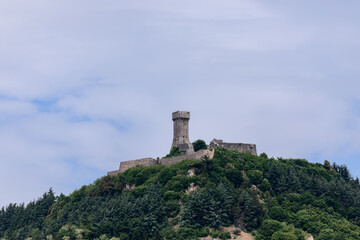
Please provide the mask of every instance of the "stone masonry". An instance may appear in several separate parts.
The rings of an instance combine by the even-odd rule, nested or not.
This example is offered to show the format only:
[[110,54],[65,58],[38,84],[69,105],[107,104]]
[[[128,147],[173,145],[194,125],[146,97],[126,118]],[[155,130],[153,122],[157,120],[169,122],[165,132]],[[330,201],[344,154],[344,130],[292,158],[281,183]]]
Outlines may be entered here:
[[256,145],[255,144],[239,143],[232,143],[222,142],[224,141],[219,139],[219,140],[214,138],[210,143],[209,147],[214,149],[215,148],[220,148],[218,147],[224,148],[230,150],[235,150],[239,152],[246,153],[250,153],[254,155],[257,155]]
[[158,164],[163,165],[170,165],[181,161],[187,159],[201,159],[206,156],[210,159],[212,159],[214,155],[214,149],[212,150],[203,149],[189,154],[187,154],[178,156],[167,158],[162,158],[160,159]]
[[163,165],[170,165],[175,163],[180,162],[186,159],[195,159],[199,160],[206,156],[210,159],[212,159],[214,155],[214,149],[210,150],[204,149],[188,154],[167,158],[156,159],[152,158],[144,158],[140,159],[121,162],[120,165],[119,169],[114,171],[108,172],[109,177],[110,176],[117,175],[118,173],[123,172],[130,168],[137,166],[142,166]]
[[189,128],[190,112],[181,111],[177,111],[172,113],[172,118],[174,126],[173,129],[173,140],[170,152],[173,147],[179,147],[180,152],[190,153],[194,152],[193,146],[190,141],[189,138]]
[[231,143],[223,142],[223,140],[213,139],[210,143],[209,148],[212,150],[204,149],[195,152],[191,143],[189,139],[189,128],[190,112],[181,111],[177,111],[172,113],[172,119],[174,123],[174,133],[173,140],[171,148],[175,147],[179,147],[179,150],[186,154],[183,155],[167,158],[156,159],[152,158],[144,158],[135,160],[125,161],[121,162],[118,170],[108,172],[108,176],[116,175],[121,172],[123,172],[130,168],[137,166],[170,165],[181,161],[187,159],[201,159],[206,156],[210,159],[214,157],[215,148],[224,148],[230,150],[235,150],[244,153],[248,153],[252,154],[257,155],[256,144],[236,143]]

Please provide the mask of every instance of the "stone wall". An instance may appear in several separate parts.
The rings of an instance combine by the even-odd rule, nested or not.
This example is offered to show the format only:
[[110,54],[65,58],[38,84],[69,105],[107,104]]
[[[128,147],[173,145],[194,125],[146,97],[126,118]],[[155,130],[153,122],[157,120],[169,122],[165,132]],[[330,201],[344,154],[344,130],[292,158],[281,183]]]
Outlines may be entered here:
[[128,169],[139,165],[142,166],[147,166],[156,165],[158,161],[152,158],[141,158],[141,159],[126,161],[120,163],[119,171],[120,170],[122,172],[126,171]]
[[114,176],[118,174],[119,172],[120,174],[120,170],[114,170],[116,171],[111,171],[106,174],[109,176]]
[[114,171],[108,172],[108,176],[116,175],[120,172],[123,172],[130,168],[140,165],[141,166],[164,165],[170,165],[181,161],[187,159],[200,159],[205,156],[208,156],[210,160],[213,158],[215,150],[214,149],[221,147],[230,150],[235,150],[239,152],[245,153],[249,153],[257,155],[256,144],[236,143],[228,143],[221,140],[213,139],[210,143],[209,147],[213,149],[212,150],[203,149],[196,152],[192,152],[184,155],[167,158],[162,158],[157,160],[152,158],[144,158],[140,159],[121,162],[119,169]]
[[132,160],[120,162],[120,166],[118,170],[108,172],[107,175],[112,176],[112,175],[116,175],[120,172],[123,172],[130,168],[137,166],[149,166],[158,164],[158,161],[152,158],[141,158],[143,159]]
[[120,162],[120,166],[118,170],[112,171],[107,173],[108,177],[109,176],[117,175],[120,172],[124,172],[130,168],[138,166],[149,166],[156,165],[158,161],[152,158],[139,158],[141,159],[132,160],[128,161]]
[[184,155],[167,158],[163,158],[159,160],[159,164],[162,165],[170,165],[181,161],[187,159],[200,159],[204,156],[208,156],[210,160],[211,159],[212,159],[214,155],[214,150],[205,150],[204,149],[188,154]]
[[167,158],[163,158],[159,160],[156,160],[152,158],[144,158],[140,159],[121,162],[120,165],[119,170],[111,171],[106,174],[110,176],[116,175],[121,172],[123,172],[130,168],[137,166],[141,166],[162,165],[170,165],[181,161],[187,159],[200,159],[204,156],[208,156],[210,160],[211,159],[212,159],[214,155],[214,150],[199,150],[199,151],[184,155],[173,157]]
[[213,139],[210,143],[209,147],[212,148],[216,148],[221,147],[230,150],[235,150],[244,153],[250,153],[254,155],[257,155],[256,144],[238,143],[231,143],[223,142],[223,140]]

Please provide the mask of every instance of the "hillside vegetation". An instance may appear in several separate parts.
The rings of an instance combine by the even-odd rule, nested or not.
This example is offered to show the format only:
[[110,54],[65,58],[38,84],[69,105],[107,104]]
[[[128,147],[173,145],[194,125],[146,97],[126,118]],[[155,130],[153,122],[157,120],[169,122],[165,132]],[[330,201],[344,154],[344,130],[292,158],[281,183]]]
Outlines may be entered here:
[[147,167],[135,167],[112,177],[106,176],[97,180],[92,184],[84,186],[67,196],[62,195],[55,197],[52,190],[46,193],[42,197],[26,206],[11,204],[0,211],[0,238],[7,239],[119,239],[123,240],[170,239],[197,239],[208,236],[220,239],[231,239],[230,233],[223,228],[231,226],[235,229],[231,235],[241,234],[241,231],[251,232],[257,240],[302,240],[311,235],[318,240],[331,240],[360,239],[360,189],[359,180],[352,178],[346,166],[331,165],[326,160],[324,164],[310,163],[302,159],[280,159],[268,158],[265,153],[258,156],[220,149],[216,149],[214,159],[188,160],[169,166],[158,165]]

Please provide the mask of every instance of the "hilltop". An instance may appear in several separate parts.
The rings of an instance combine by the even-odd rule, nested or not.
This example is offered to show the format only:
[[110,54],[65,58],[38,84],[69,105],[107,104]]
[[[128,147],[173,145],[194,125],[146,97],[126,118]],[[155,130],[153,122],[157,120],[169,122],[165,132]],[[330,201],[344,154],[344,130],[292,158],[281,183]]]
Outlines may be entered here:
[[251,233],[256,240],[305,239],[360,239],[360,187],[358,178],[353,179],[346,166],[339,166],[326,161],[322,164],[309,162],[303,159],[268,158],[264,153],[259,156],[225,149],[217,147],[213,159],[204,158],[199,160],[188,159],[172,165],[136,166],[114,176],[105,176],[97,180],[92,184],[84,186],[67,196],[62,195],[55,197],[52,189],[42,197],[26,206],[11,204],[0,211],[0,236],[4,239],[118,239],[198,239],[208,237],[220,239],[242,239]]

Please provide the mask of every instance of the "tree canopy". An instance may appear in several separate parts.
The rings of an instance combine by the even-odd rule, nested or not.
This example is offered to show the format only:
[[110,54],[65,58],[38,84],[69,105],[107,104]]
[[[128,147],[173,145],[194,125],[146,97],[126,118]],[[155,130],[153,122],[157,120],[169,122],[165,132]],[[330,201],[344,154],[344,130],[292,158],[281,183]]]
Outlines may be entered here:
[[[346,166],[326,161],[322,164],[309,162],[303,159],[268,158],[265,153],[258,156],[217,148],[213,159],[193,160],[189,159],[169,166],[156,165],[147,167],[137,166],[115,176],[105,176],[96,180],[93,184],[86,185],[68,195],[55,196],[52,188],[37,200],[26,204],[11,204],[0,209],[0,238],[5,239],[122,239],[195,239],[208,236],[221,239],[227,239],[240,230],[254,233],[256,240],[292,239],[300,240],[311,234],[316,239],[360,239],[360,189],[359,180],[353,178]],[[230,232],[224,229],[232,225],[236,231]]]
[[195,152],[200,150],[203,149],[207,149],[207,146],[205,141],[200,139],[199,139],[194,142],[192,144]]

